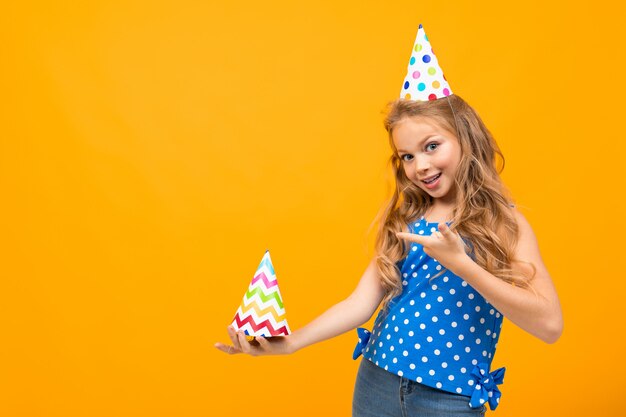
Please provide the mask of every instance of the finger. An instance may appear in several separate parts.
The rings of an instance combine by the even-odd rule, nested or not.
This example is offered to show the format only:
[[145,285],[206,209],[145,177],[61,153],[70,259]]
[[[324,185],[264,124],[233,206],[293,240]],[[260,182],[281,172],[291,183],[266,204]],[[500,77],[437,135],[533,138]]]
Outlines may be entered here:
[[437,238],[439,239],[443,239],[444,237],[442,233],[438,231],[434,231],[432,235]]
[[411,233],[401,232],[399,232],[395,235],[400,239],[401,239],[420,244],[424,245],[427,241],[427,237]]
[[229,326],[228,329],[228,333],[231,340],[233,344],[234,348],[240,351],[242,350],[239,341],[236,330],[231,326]]
[[461,236],[457,232],[453,232],[447,224],[443,223],[439,225],[439,229],[442,234],[444,238],[449,239],[453,239],[453,240],[460,237]]
[[450,229],[446,223],[442,223],[438,224],[438,230],[445,236],[452,233]]
[[441,223],[438,227],[439,231],[441,232],[443,236],[447,238],[451,237],[455,237],[458,233],[452,231],[449,226],[445,223]]
[[228,353],[228,346],[221,343],[215,343],[214,346],[216,348],[219,350],[224,351],[222,352]]
[[247,340],[245,335],[243,331],[238,331],[237,334],[240,346],[241,346],[241,350],[245,353],[250,354],[251,352],[251,347]]
[[226,345],[218,342],[219,343],[215,343],[214,347],[215,347],[219,350],[224,352],[230,355],[241,353],[241,352],[230,345]]
[[269,351],[271,347],[271,346],[270,342],[264,337],[260,336],[255,338],[257,342],[258,342],[261,349],[265,351]]

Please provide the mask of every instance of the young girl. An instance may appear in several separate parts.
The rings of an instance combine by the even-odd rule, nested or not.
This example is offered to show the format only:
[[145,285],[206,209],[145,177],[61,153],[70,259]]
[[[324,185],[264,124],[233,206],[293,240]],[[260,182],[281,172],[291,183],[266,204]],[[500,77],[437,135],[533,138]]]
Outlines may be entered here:
[[395,192],[382,216],[376,242],[376,253],[353,293],[304,327],[287,336],[268,339],[260,337],[249,343],[244,333],[228,328],[232,346],[216,343],[217,348],[229,354],[246,353],[251,355],[288,354],[320,341],[339,335],[368,321],[382,302],[372,333],[359,328],[359,340],[353,358],[363,355],[356,382],[353,401],[353,416],[431,416],[484,415],[487,401],[494,410],[499,402],[504,369],[490,370],[504,316],[521,328],[550,344],[559,338],[563,325],[558,297],[540,254],[535,236],[528,222],[514,207],[498,175],[495,156],[502,156],[496,143],[476,112],[460,96],[452,94],[421,25],[400,98],[391,103],[385,121],[392,151],[391,162],[396,181]]

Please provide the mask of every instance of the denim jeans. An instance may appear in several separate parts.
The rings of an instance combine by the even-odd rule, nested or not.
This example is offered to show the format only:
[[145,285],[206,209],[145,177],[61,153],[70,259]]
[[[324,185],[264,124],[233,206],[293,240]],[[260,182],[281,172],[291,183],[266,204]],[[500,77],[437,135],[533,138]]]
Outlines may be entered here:
[[352,410],[352,417],[451,417],[458,416],[471,417],[483,417],[487,408],[484,405],[478,408],[469,408],[470,397],[448,392],[427,386],[391,373],[377,366],[366,359],[362,359],[358,372],[354,392]]

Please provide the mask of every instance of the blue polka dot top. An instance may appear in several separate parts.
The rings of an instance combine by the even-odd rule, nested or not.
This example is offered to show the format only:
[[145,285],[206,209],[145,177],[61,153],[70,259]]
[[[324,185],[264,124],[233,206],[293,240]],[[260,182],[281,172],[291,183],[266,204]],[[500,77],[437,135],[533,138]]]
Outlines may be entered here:
[[[495,352],[503,320],[502,314],[461,278],[447,270],[434,279],[430,279],[445,268],[424,252],[422,245],[412,243],[407,257],[399,266],[402,278],[402,292],[388,303],[388,308],[381,310],[376,319],[372,333],[359,329],[360,346],[355,351],[355,358],[362,353],[364,357],[383,369],[403,377],[431,387],[476,398],[476,406],[481,405],[487,400],[491,401],[494,393],[500,394],[494,385],[491,395],[482,385],[490,384],[489,378],[484,378],[485,384],[481,380],[484,376],[489,377],[489,368]],[[408,227],[413,234],[428,235],[437,230],[437,223],[426,222],[423,217],[417,222]],[[477,390],[485,395],[478,395]]]

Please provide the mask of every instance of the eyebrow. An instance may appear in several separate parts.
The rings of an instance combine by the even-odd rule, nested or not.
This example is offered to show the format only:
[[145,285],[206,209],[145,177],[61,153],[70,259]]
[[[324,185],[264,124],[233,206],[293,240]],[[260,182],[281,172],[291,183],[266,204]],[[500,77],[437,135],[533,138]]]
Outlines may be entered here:
[[[428,135],[419,141],[419,144],[421,148],[421,145],[429,139],[433,137],[433,136],[437,136],[437,134],[432,134]],[[405,153],[408,152],[402,149],[397,149],[397,150],[398,153],[405,152]]]

